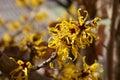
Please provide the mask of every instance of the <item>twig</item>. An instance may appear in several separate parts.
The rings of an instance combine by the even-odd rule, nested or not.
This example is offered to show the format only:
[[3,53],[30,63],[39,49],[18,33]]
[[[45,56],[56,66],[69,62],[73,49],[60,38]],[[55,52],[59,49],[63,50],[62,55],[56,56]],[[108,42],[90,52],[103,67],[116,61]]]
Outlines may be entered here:
[[49,63],[57,57],[56,51],[55,53],[54,51],[51,56],[51,57],[44,61],[38,66],[33,67],[31,70],[34,71],[39,69],[43,67],[47,64]]

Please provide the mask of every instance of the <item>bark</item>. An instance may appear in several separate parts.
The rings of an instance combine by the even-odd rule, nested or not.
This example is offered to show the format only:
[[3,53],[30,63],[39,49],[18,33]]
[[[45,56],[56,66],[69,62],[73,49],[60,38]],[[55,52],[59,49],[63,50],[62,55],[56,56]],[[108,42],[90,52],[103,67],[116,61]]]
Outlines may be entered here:
[[115,80],[120,80],[120,21],[119,19],[119,23],[116,33],[116,54],[117,62],[115,68]]
[[110,33],[110,37],[108,45],[107,56],[107,76],[108,80],[112,80],[113,73],[112,75],[113,71],[113,65],[112,67],[113,63],[113,49],[114,51],[113,47],[114,48],[115,34],[115,26],[117,15],[117,5],[119,0],[113,0],[113,10],[111,24]]

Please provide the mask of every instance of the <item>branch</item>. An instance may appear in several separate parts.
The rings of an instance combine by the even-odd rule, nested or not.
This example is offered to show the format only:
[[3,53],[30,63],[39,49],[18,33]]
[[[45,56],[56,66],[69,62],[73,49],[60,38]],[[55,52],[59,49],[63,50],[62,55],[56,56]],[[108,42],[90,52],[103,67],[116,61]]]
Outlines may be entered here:
[[47,64],[54,60],[57,56],[56,52],[53,52],[51,56],[51,57],[44,61],[38,66],[33,67],[31,70],[34,71],[39,69],[43,67]]

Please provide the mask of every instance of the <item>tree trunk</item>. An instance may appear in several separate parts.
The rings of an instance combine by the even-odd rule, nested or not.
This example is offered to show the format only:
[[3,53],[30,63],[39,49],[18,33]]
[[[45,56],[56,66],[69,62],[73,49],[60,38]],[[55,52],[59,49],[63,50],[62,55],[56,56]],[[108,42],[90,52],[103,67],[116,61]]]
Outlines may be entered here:
[[113,71],[113,65],[112,67],[113,63],[113,49],[114,51],[113,47],[114,48],[115,34],[115,26],[117,15],[117,6],[118,8],[117,4],[119,3],[119,0],[113,0],[113,10],[111,23],[110,34],[109,43],[108,44],[107,57],[107,74],[108,80],[112,80],[113,76],[112,78],[113,74],[112,75]]
[[119,19],[119,23],[116,33],[116,54],[117,62],[115,66],[115,80],[120,80],[120,21]]

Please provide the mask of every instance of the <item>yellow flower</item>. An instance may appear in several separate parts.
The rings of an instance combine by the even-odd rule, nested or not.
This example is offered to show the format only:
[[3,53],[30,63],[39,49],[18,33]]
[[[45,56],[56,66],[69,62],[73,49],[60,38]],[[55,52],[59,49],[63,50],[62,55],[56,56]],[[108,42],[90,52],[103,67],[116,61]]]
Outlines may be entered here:
[[24,80],[22,79],[27,80],[28,80],[28,73],[32,66],[30,62],[23,62],[22,60],[18,60],[17,63],[18,64],[20,65],[15,69],[13,71],[12,70],[10,74],[12,79],[19,80]]
[[26,39],[32,43],[36,44],[34,45],[38,45],[43,41],[42,38],[42,34],[38,32],[39,33],[35,32],[37,33],[31,33],[28,38],[27,36]]
[[102,73],[103,71],[102,65],[98,63],[95,61],[96,62],[91,65],[88,65],[85,61],[85,55],[83,58],[83,68],[81,72],[80,77],[82,80],[90,79],[91,80],[98,80],[99,73]]
[[21,23],[17,21],[11,21],[13,22],[9,22],[7,25],[10,30],[17,30],[21,25]]
[[[61,70],[60,71],[59,74],[58,72],[59,76],[56,74],[53,74],[53,76],[55,79],[62,80],[98,80],[98,74],[103,71],[100,64],[96,62],[91,65],[88,65],[85,61],[85,57],[82,57],[79,52],[78,49],[80,48],[84,48],[89,45],[94,42],[93,41],[98,39],[97,35],[92,31],[97,28],[97,21],[101,19],[97,18],[92,19],[94,20],[86,21],[86,20],[88,16],[88,12],[85,10],[78,9],[78,18],[77,20],[73,20],[71,17],[69,20],[61,20],[60,22],[54,23],[57,25],[50,26],[48,29],[51,35],[51,36],[48,41],[49,42],[48,45],[51,49],[52,48],[56,49],[57,57],[57,65],[60,66],[62,67],[57,69]],[[73,59],[73,57],[69,56],[72,54],[74,57],[74,61],[75,60],[78,58],[81,58],[83,62],[83,66],[79,66],[69,62],[70,61]],[[53,63],[50,63],[50,67],[54,68],[54,67]]]
[[44,2],[44,0],[31,0],[31,4],[33,7],[37,7],[38,6]]
[[[35,53],[35,58],[40,58],[45,54],[47,47],[44,43],[46,42],[42,39],[42,37],[41,33],[37,32],[36,33],[32,33],[27,37],[25,36],[21,42],[20,45],[24,46],[22,45],[29,47],[30,49],[30,47],[34,48],[36,55]],[[30,44],[29,45],[29,43],[30,43]]]
[[45,1],[43,0],[16,0],[16,2],[20,7],[24,7],[28,6],[33,7],[37,7],[43,3]]
[[47,13],[45,12],[41,12],[41,11],[37,13],[34,18],[36,22],[39,22],[45,20],[47,17]]
[[79,72],[79,67],[73,64],[69,63],[65,63],[64,65],[64,69],[60,72],[63,73],[61,79],[62,80],[71,80],[76,79],[74,80],[79,80],[78,77],[79,75],[78,70]]
[[21,7],[24,7],[28,5],[26,3],[25,0],[16,0],[17,5]]
[[8,42],[12,40],[12,39],[10,35],[6,33],[3,37],[4,42]]
[[0,16],[0,26],[2,26],[5,22]]
[[50,62],[49,65],[51,69],[54,69],[54,66],[52,62]]
[[11,35],[7,33],[5,34],[4,34],[3,38],[4,46],[7,46],[11,44],[9,43],[11,43],[13,39]]
[[29,32],[33,30],[33,26],[29,24],[28,24],[26,25],[25,25],[22,31],[24,34],[28,34]]
[[27,21],[28,17],[29,16],[23,15],[20,17],[21,22],[23,22],[23,23]]
[[79,66],[71,62],[63,62],[62,65],[62,69],[61,67],[59,74],[58,72],[59,75],[59,79],[56,74],[53,74],[53,77],[58,80],[98,80],[99,74],[103,72],[102,65],[96,62],[91,65],[88,65],[85,61],[85,57],[82,58],[83,64],[83,66]]
[[54,27],[49,27],[48,29],[51,34],[51,36],[48,41],[49,42],[48,46],[52,48],[56,49],[58,56],[61,57],[62,60],[64,60],[68,58],[70,59],[69,55],[70,49],[71,51],[74,56],[74,60],[76,59],[79,54],[78,49],[81,48],[86,48],[84,47],[91,45],[89,44],[93,43],[94,38],[96,41],[98,38],[97,36],[92,30],[97,27],[97,23],[96,23],[99,19],[100,18],[95,18],[94,20],[87,22],[85,22],[88,16],[88,12],[85,10],[78,9],[78,20],[74,20],[70,18],[68,21],[64,20],[60,22]]

